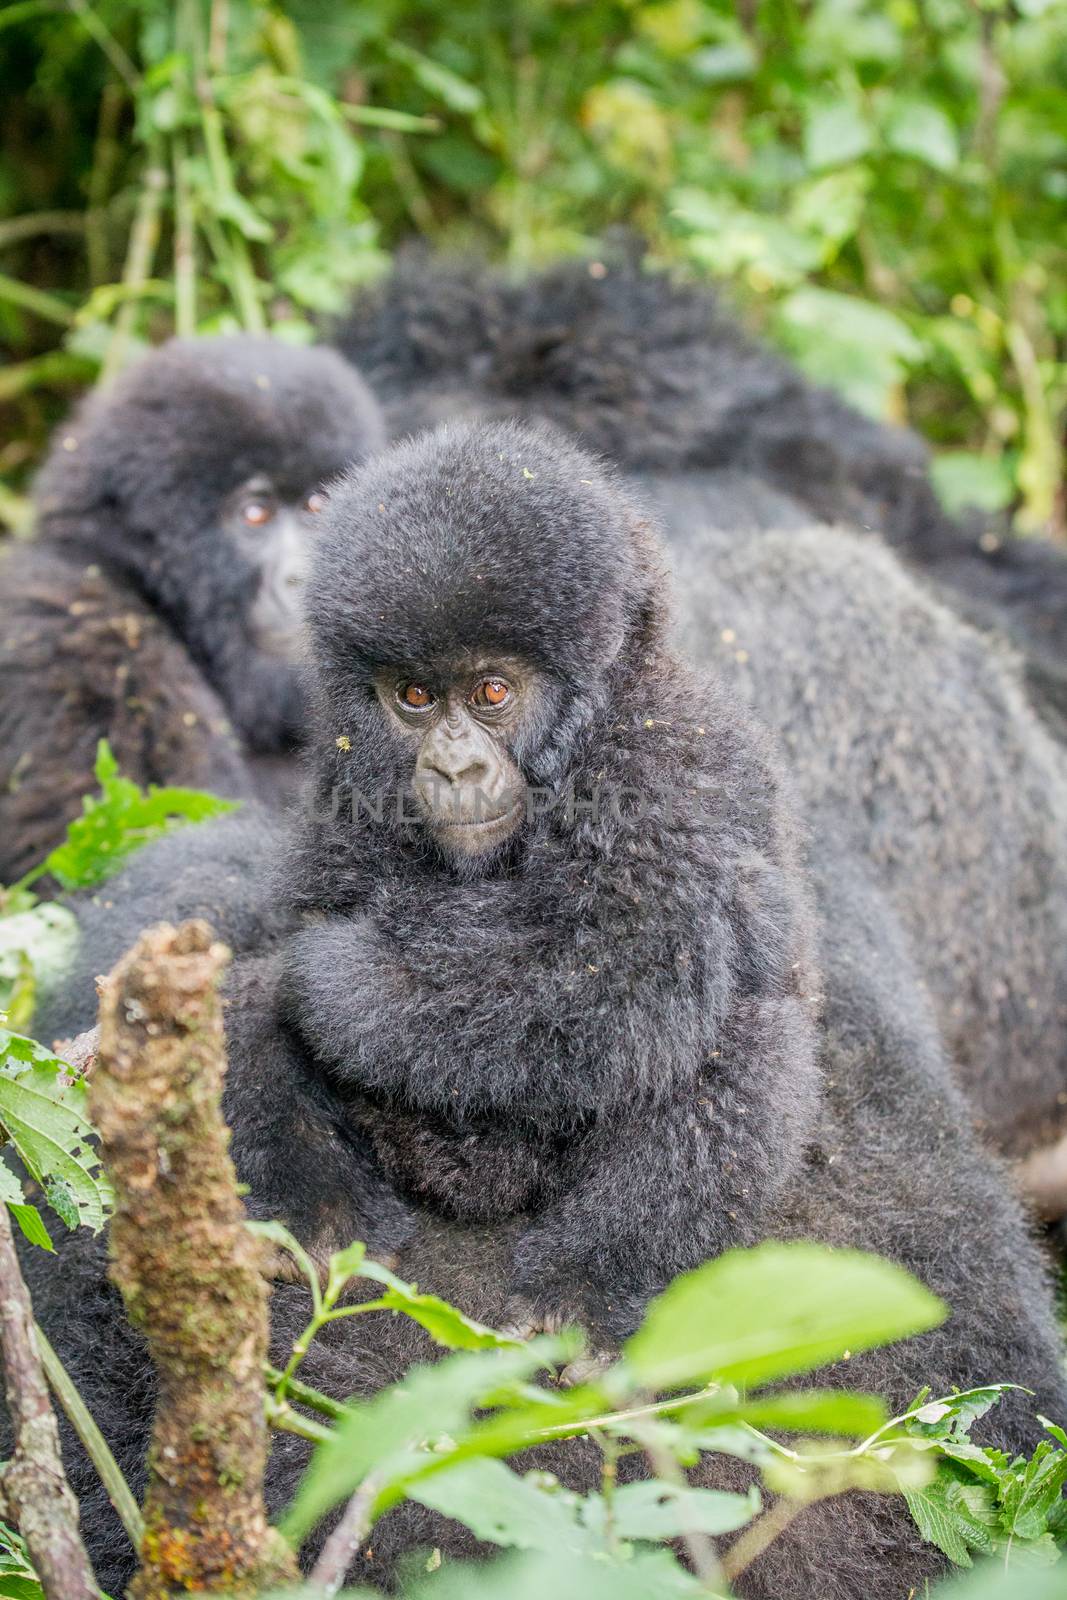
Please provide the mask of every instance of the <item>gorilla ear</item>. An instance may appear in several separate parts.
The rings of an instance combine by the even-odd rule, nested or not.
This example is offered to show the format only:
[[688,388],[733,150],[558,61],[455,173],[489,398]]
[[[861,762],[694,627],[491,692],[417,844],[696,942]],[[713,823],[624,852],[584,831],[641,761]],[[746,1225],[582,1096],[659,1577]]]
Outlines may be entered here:
[[634,510],[627,517],[627,531],[633,556],[634,584],[627,598],[627,640],[637,651],[648,652],[663,643],[669,631],[673,612],[671,575],[664,548],[653,523],[648,516]]

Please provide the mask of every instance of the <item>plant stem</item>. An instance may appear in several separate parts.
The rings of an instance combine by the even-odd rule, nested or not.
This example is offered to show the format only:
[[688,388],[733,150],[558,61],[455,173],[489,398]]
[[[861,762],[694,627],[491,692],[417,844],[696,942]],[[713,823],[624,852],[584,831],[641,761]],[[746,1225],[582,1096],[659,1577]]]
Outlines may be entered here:
[[265,1397],[264,1409],[267,1425],[275,1430],[288,1432],[314,1443],[323,1443],[333,1438],[333,1430],[313,1419],[304,1417],[294,1411],[285,1401],[279,1402],[269,1394]]
[[722,1575],[732,1583],[774,1540],[782,1534],[811,1502],[779,1497],[765,1513],[747,1527],[724,1555],[721,1562]]
[[45,320],[67,327],[73,323],[75,313],[58,297],[0,273],[0,299],[20,307]]
[[144,1525],[140,1510],[105,1439],[42,1329],[35,1324],[35,1332],[43,1368],[54,1393],[94,1465],[115,1510],[135,1549],[139,1549],[144,1531]]
[[47,1600],[97,1600],[98,1590],[79,1532],[77,1504],[64,1475],[57,1427],[35,1333],[29,1297],[21,1272],[12,1234],[9,1210],[0,1205],[0,1337],[6,1398],[14,1444],[13,1453],[0,1478],[6,1513],[18,1524]]
[[0,222],[0,248],[5,248],[18,242],[44,234],[61,234],[84,235],[86,228],[86,220],[83,213],[75,211],[55,210],[30,213]]
[[187,157],[184,136],[174,141],[172,157],[175,210],[174,257],[176,332],[181,338],[195,335],[197,323],[196,300],[196,262],[195,227],[192,196],[188,180]]
[[87,193],[88,207],[85,219],[90,283],[95,287],[109,279],[109,257],[106,203],[120,147],[117,136],[119,115],[126,97],[123,88],[113,80],[105,84],[102,94]]
[[[696,1529],[687,1529],[682,1531],[681,1537],[695,1574],[704,1588],[711,1593],[720,1588],[722,1569],[712,1540],[708,1534]],[[665,1449],[654,1426],[643,1427],[639,1424],[632,1432],[632,1436],[642,1447],[655,1476],[662,1481],[683,1489],[687,1487],[687,1480],[681,1468],[669,1451]]]
[[129,338],[138,309],[137,294],[149,277],[158,241],[162,198],[168,182],[159,140],[155,137],[149,144],[146,168],[131,231],[122,280],[123,286],[130,292],[118,310],[101,373],[101,381],[106,382],[123,366]]
[[328,1538],[310,1576],[310,1587],[328,1598],[338,1593],[352,1560],[369,1532],[374,1504],[379,1486],[374,1474],[369,1474],[350,1499],[339,1522]]
[[[326,1395],[291,1376],[287,1381],[287,1391],[292,1401],[317,1411],[333,1420],[339,1420],[348,1414],[349,1409],[345,1404]],[[263,1370],[268,1384],[275,1388],[280,1384],[283,1375],[281,1371],[268,1363]]]
[[69,8],[107,57],[114,69],[123,80],[130,92],[135,94],[139,88],[140,76],[129,56],[97,14],[93,11],[87,0],[68,0]]

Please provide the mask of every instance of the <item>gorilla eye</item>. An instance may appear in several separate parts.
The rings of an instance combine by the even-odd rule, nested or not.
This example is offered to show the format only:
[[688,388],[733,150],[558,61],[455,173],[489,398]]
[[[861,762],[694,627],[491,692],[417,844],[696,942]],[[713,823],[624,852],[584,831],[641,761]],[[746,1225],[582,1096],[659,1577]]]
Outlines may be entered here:
[[507,684],[503,680],[496,678],[488,678],[480,683],[475,689],[470,697],[470,703],[477,706],[495,708],[502,706],[507,703],[511,696],[511,692]]
[[262,527],[272,520],[275,513],[275,508],[268,500],[261,498],[253,498],[244,502],[241,507],[241,518],[248,527]]
[[433,705],[435,697],[424,685],[414,682],[410,682],[399,687],[397,693],[400,703],[408,709],[423,710]]
[[306,511],[315,514],[319,513],[325,509],[327,503],[327,499],[326,495],[318,491],[313,491],[306,498],[304,507]]

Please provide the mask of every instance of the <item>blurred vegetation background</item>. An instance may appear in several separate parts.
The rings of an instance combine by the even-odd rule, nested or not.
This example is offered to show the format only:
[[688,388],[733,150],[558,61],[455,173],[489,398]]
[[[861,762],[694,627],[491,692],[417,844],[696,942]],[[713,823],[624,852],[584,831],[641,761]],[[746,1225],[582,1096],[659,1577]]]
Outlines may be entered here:
[[871,414],[916,425],[935,445],[937,481],[946,501],[1011,513],[1018,529],[1067,536],[1063,440],[1067,410],[1067,4],[1062,0],[536,0],[508,5],[497,0],[11,0],[0,9],[0,348],[0,521],[17,534],[29,528],[26,488],[50,428],[81,388],[167,333],[267,327],[292,340],[307,339],[415,233],[443,249],[479,251],[520,272],[565,255],[594,255],[607,230],[623,224],[647,241],[650,265],[718,281],[751,325]]

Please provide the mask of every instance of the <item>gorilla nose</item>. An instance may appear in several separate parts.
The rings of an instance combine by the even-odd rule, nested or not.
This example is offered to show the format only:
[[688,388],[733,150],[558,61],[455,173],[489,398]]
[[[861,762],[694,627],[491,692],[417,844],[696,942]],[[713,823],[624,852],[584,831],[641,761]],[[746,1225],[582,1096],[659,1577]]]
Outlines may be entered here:
[[438,779],[458,787],[480,787],[488,783],[490,776],[490,767],[482,757],[460,747],[436,751],[426,764],[431,774]]

